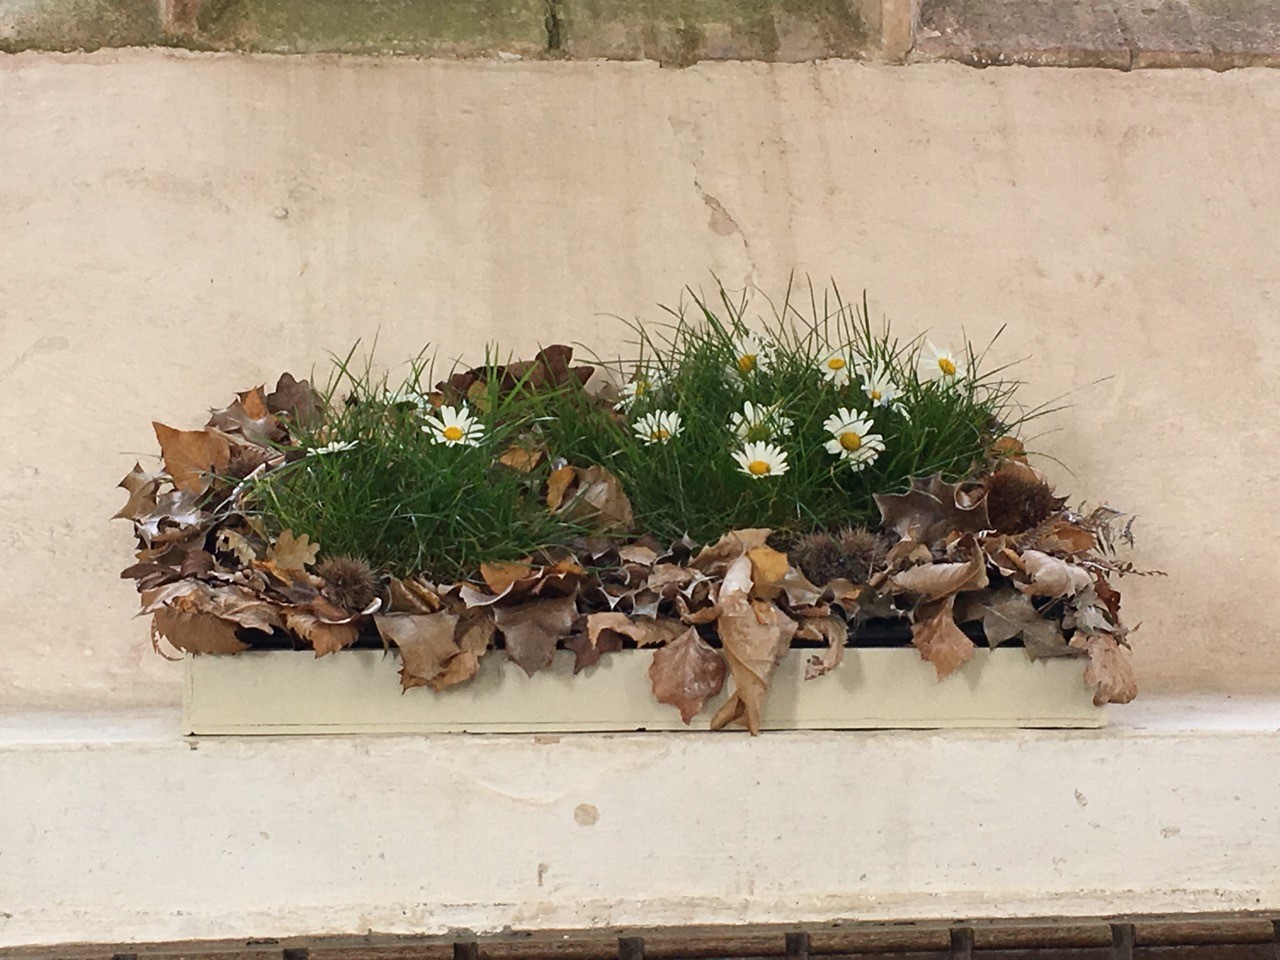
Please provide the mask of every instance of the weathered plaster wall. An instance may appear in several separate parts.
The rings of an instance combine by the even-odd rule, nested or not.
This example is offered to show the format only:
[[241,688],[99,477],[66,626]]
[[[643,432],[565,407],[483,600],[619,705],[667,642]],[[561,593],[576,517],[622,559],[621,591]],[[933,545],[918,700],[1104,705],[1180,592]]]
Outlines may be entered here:
[[606,314],[660,316],[653,305],[716,275],[777,294],[793,267],[870,294],[906,333],[930,326],[949,339],[961,328],[980,341],[1009,322],[995,359],[1019,359],[1031,403],[1075,391],[1036,444],[1077,471],[1049,467],[1075,497],[1110,500],[1141,513],[1137,562],[1171,574],[1127,587],[1138,667],[1148,690],[1280,691],[1270,596],[1280,574],[1280,520],[1267,504],[1280,473],[1276,250],[1280,225],[1280,73],[976,70],[944,65],[891,68],[846,63],[705,65],[678,72],[643,63],[512,64],[205,56],[136,51],[73,56],[0,56],[0,572],[5,651],[0,656],[0,704],[77,707],[175,702],[179,670],[152,654],[129,586],[113,579],[128,557],[128,529],[106,521],[124,500],[113,483],[154,447],[150,419],[192,426],[235,390],[307,366],[376,332],[384,357],[404,356],[431,340],[449,357],[497,336],[519,351],[555,339],[617,342],[624,329]]

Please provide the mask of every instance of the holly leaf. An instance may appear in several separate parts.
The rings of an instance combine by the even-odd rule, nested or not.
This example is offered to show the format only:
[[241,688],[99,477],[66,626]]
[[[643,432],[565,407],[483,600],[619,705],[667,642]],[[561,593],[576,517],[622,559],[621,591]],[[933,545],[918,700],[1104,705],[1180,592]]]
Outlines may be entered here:
[[498,629],[503,634],[507,656],[518,664],[529,676],[551,665],[558,642],[571,636],[577,615],[575,596],[570,596],[535,600],[514,606],[492,607],[493,615]]
[[720,729],[731,723],[743,724],[754,735],[759,734],[763,702],[768,690],[769,679],[778,661],[788,648],[798,625],[770,601],[750,601],[751,579],[751,560],[744,553],[728,567],[719,594],[720,615],[716,622],[725,657],[735,682],[735,690],[712,718],[711,729]]
[[267,560],[273,563],[277,569],[305,571],[307,567],[315,563],[320,548],[319,544],[312,544],[306,534],[296,537],[291,530],[285,530],[279,535],[267,554]]
[[1085,682],[1090,685],[1098,685],[1092,702],[1099,707],[1107,703],[1128,703],[1136,697],[1138,691],[1136,678],[1131,664],[1121,651],[1116,639],[1107,633],[1091,634],[1077,633],[1070,641],[1071,646],[1086,652],[1091,660],[1085,672]]
[[957,626],[953,617],[954,596],[948,596],[941,600],[917,605],[913,614],[912,631],[914,644],[920,652],[922,657],[934,666],[939,680],[945,679],[973,656],[975,645]]
[[154,421],[153,427],[160,446],[166,470],[178,490],[198,494],[204,493],[212,484],[212,475],[225,471],[230,459],[230,445],[225,436],[209,428],[197,431],[179,430]]
[[707,700],[721,690],[727,675],[727,669],[724,657],[702,639],[691,626],[683,634],[655,650],[649,673],[655,698],[660,702],[672,705],[678,709],[685,724],[690,724],[693,717],[701,711]]

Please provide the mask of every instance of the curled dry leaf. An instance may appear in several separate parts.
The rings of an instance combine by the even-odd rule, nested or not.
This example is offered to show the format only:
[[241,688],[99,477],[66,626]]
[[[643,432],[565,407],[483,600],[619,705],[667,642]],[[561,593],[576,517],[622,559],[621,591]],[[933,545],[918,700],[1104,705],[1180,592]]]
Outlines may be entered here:
[[913,478],[908,492],[903,494],[875,494],[873,497],[881,512],[883,527],[894,531],[903,539],[910,539],[931,545],[943,539],[951,532],[976,533],[990,528],[985,502],[981,499],[970,499],[962,487],[943,481],[938,474],[929,477]]
[[737,560],[749,551],[765,546],[766,540],[773,530],[765,528],[749,528],[727,532],[714,544],[703,548],[687,565],[710,576],[725,574],[729,567]]
[[152,422],[161,449],[165,467],[178,490],[197,494],[205,492],[212,483],[212,475],[224,472],[230,460],[230,444],[225,435],[209,428],[197,431],[178,430],[158,422]]
[[125,506],[111,518],[115,519],[140,520],[154,512],[157,505],[156,498],[160,485],[161,477],[143,470],[139,464],[135,463],[134,467],[117,485],[129,492],[129,498]]
[[1106,633],[1088,635],[1078,632],[1070,641],[1071,646],[1086,652],[1091,660],[1085,672],[1085,683],[1098,686],[1092,702],[1099,706],[1108,703],[1128,703],[1138,695],[1136,677],[1128,659],[1122,652],[1115,638]]
[[533,567],[527,562],[494,562],[481,564],[480,573],[490,591],[495,594],[501,594],[510,589],[515,583],[531,574]]
[[913,614],[912,631],[914,644],[920,652],[922,657],[934,666],[939,680],[944,679],[970,659],[974,652],[974,644],[957,626],[953,616],[954,596],[948,596],[942,600],[919,604]]
[[716,622],[724,653],[735,682],[735,690],[712,718],[711,729],[720,729],[731,723],[739,723],[747,727],[753,735],[759,734],[763,701],[768,690],[769,678],[778,661],[788,648],[798,626],[772,602],[750,600],[751,580],[751,560],[743,554],[730,565],[722,584],[719,599],[722,613]]
[[725,658],[701,638],[692,627],[655,651],[649,671],[654,696],[660,702],[671,704],[679,710],[684,723],[689,724],[695,715],[701,711],[707,700],[722,689],[727,673]]
[[684,632],[685,627],[680,621],[667,618],[652,619],[634,618],[619,612],[590,613],[586,618],[587,635],[592,642],[598,643],[603,634],[611,633],[631,639],[639,647],[650,646],[666,642]]
[[440,610],[444,604],[433,586],[421,578],[391,578],[389,585],[390,600],[389,612],[396,613],[429,614]]
[[237,399],[223,410],[214,411],[206,425],[226,433],[239,434],[255,445],[263,446],[283,440],[285,432],[277,419],[268,408],[262,386],[237,394]]
[[847,624],[840,616],[829,615],[825,617],[807,618],[801,621],[797,636],[807,639],[824,639],[829,645],[822,655],[813,656],[807,661],[804,679],[811,680],[824,675],[837,667],[842,661],[849,633]]
[[575,467],[578,483],[578,489],[565,499],[557,512],[567,521],[581,523],[596,531],[603,532],[624,533],[631,530],[634,522],[632,507],[621,482],[617,477],[601,466],[594,465],[584,469]]
[[345,611],[320,596],[308,603],[284,610],[284,626],[293,634],[311,645],[317,658],[333,653],[351,646],[359,637],[360,628],[356,621],[361,615],[350,615]]
[[1021,561],[1026,572],[1032,578],[1030,583],[1016,582],[1017,588],[1028,595],[1054,597],[1073,596],[1080,591],[1092,587],[1093,579],[1087,570],[1036,550],[1025,550],[1021,555]]
[[975,549],[972,559],[966,562],[922,564],[892,575],[888,581],[894,591],[918,594],[922,600],[933,601],[961,592],[985,588],[988,584],[984,554]]
[[1093,533],[1066,520],[1058,520],[1049,524],[1042,530],[1038,530],[1032,546],[1041,551],[1053,553],[1059,553],[1070,556],[1080,555],[1094,551],[1098,548],[1098,543]]
[[575,598],[570,596],[529,601],[513,606],[495,606],[491,608],[498,629],[503,634],[507,656],[514,661],[530,676],[539,670],[551,665],[558,642],[571,636],[577,615]]
[[236,635],[237,625],[209,614],[199,613],[185,613],[175,609],[163,608],[153,613],[151,630],[153,645],[158,652],[160,639],[165,639],[177,649],[194,654],[236,654],[249,648]]

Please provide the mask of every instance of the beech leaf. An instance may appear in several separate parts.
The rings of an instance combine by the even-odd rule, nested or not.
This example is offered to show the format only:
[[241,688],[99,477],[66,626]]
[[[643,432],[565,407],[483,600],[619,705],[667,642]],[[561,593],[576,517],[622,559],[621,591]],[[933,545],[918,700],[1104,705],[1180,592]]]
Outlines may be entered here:
[[709,699],[721,690],[727,675],[727,669],[724,657],[701,638],[692,626],[678,637],[656,650],[649,671],[654,696],[660,702],[671,704],[679,710],[683,721],[687,726]]
[[552,663],[557,643],[571,635],[577,615],[575,596],[531,600],[520,605],[491,608],[498,629],[503,634],[507,656],[514,661],[530,676]]
[[948,596],[942,600],[917,605],[911,626],[914,644],[920,652],[922,658],[933,664],[939,680],[946,678],[973,656],[975,645],[957,626],[953,617],[954,596]]

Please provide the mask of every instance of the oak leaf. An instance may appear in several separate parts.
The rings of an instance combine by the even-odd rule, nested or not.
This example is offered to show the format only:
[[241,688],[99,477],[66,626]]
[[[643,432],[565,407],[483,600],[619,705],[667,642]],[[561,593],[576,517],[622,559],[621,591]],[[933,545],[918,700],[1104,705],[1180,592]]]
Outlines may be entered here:
[[914,644],[920,652],[922,658],[933,664],[939,680],[946,678],[971,658],[975,648],[973,643],[957,626],[953,616],[954,594],[938,601],[919,604],[913,613],[912,631]]
[[1116,639],[1107,633],[1085,634],[1078,632],[1070,641],[1071,646],[1084,651],[1088,654],[1090,662],[1085,672],[1085,683],[1097,686],[1093,699],[1094,705],[1101,706],[1107,703],[1127,703],[1133,700],[1138,692],[1136,678],[1131,664],[1121,651]]
[[557,642],[572,635],[577,614],[575,597],[569,596],[528,601],[518,605],[492,608],[497,628],[503,635],[507,656],[521,667],[529,677],[552,664]]
[[178,490],[197,494],[205,492],[212,483],[212,475],[225,471],[230,459],[230,444],[226,437],[217,431],[207,428],[197,431],[178,430],[158,422],[152,422],[159,443],[166,470]]
[[660,702],[671,704],[679,710],[684,723],[688,725],[709,699],[721,690],[727,675],[727,669],[724,657],[701,638],[693,627],[656,650],[649,671],[654,696]]
[[752,587],[750,558],[745,553],[732,562],[724,576],[719,595],[721,614],[717,621],[717,629],[735,686],[733,692],[711,720],[711,729],[720,729],[731,723],[739,723],[747,727],[753,735],[759,734],[763,702],[768,690],[769,679],[778,661],[788,649],[798,625],[770,601],[750,601],[749,594]]
[[319,544],[314,544],[309,541],[308,535],[295,536],[291,530],[283,530],[267,553],[267,559],[279,570],[293,570],[302,571],[315,563],[320,548]]

